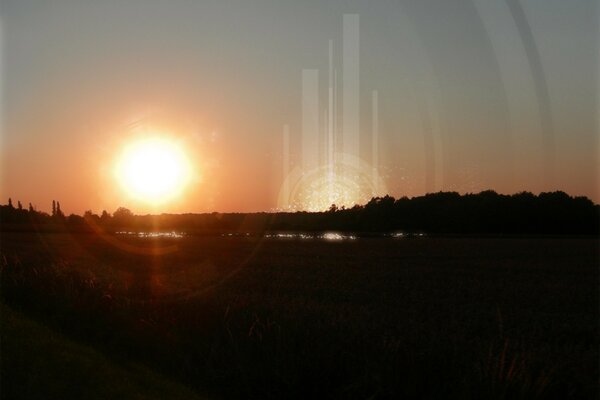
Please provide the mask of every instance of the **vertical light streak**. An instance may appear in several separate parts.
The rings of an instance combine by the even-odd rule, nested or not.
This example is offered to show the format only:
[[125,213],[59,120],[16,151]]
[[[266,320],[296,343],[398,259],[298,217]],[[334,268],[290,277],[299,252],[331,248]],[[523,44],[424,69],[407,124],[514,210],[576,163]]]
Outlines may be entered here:
[[337,83],[338,79],[337,75],[337,70],[338,69],[334,68],[333,73],[333,132],[333,162],[334,166],[336,162],[336,154],[341,146],[340,141],[338,130],[338,117],[339,119],[338,110],[338,90]]
[[[282,159],[283,169],[282,167],[283,177],[283,185],[282,190],[284,195],[287,200],[290,196],[289,179],[288,179],[290,172],[290,142],[289,125],[283,125],[282,144],[283,155]],[[289,200],[287,205],[285,206],[289,206]]]
[[314,69],[302,69],[302,165],[303,173],[307,173],[312,170],[318,167],[319,161],[319,89],[318,91],[319,79],[318,70]]
[[334,127],[334,104],[333,69],[333,40],[329,39],[329,58],[328,81],[328,113],[327,136],[327,154],[328,196],[331,198],[333,190],[334,164]]
[[372,94],[372,167],[373,195],[378,197],[379,193],[379,172],[378,174],[379,166],[379,127],[378,104],[378,91],[373,89]]
[[360,103],[359,98],[359,14],[344,14],[343,19],[343,110],[343,149],[345,159],[345,163],[353,167],[358,167],[359,149],[360,142],[359,137],[359,129],[360,125],[359,112]]

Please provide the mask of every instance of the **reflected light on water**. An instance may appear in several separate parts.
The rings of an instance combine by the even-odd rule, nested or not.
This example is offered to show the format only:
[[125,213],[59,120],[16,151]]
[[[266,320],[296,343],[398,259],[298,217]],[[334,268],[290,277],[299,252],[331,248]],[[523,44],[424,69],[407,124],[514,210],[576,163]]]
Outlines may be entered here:
[[272,233],[263,235],[265,238],[286,239],[300,239],[304,240],[309,239],[317,239],[330,241],[353,240],[358,238],[354,235],[350,235],[342,234],[335,232],[327,232],[320,234],[296,233],[284,232],[286,233]]
[[418,232],[414,233],[410,232],[406,233],[407,232],[396,232],[389,235],[389,236],[393,238],[412,238],[416,237],[421,238],[426,237],[426,234],[422,232]]
[[134,236],[142,238],[180,238],[184,237],[184,233],[174,231],[166,232],[143,232],[123,231],[119,231],[115,234],[120,235]]
[[274,233],[272,234],[265,234],[264,237],[266,238],[287,239],[314,239],[314,236],[309,234],[303,233]]
[[351,235],[343,235],[339,233],[333,232],[326,232],[320,236],[320,238],[325,240],[332,241],[351,240],[355,240],[357,236]]

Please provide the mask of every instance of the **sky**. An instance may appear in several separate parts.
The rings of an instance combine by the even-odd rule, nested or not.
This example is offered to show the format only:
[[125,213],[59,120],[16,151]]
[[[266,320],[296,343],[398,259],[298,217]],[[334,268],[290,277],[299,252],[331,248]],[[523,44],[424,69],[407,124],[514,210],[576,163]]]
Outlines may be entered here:
[[[59,200],[65,213],[99,212],[125,206],[137,213],[264,211],[280,210],[284,181],[283,125],[289,126],[290,175],[311,177],[299,169],[302,147],[302,70],[319,69],[319,107],[327,107],[329,40],[333,45],[333,66],[343,76],[343,15],[356,13],[360,19],[359,127],[360,161],[366,171],[375,170],[386,194],[411,197],[439,190],[466,193],[490,189],[505,193],[561,190],[600,202],[599,175],[599,8],[596,0],[501,0],[301,1],[265,0],[193,1],[176,0],[78,1],[1,0],[0,5],[1,86],[0,191],[2,198],[34,204],[40,210],[49,211],[53,199]],[[115,165],[127,146],[153,134],[173,140],[185,153],[192,173],[182,193],[156,205],[132,197],[115,176]],[[378,93],[378,164],[373,166],[373,89]]]

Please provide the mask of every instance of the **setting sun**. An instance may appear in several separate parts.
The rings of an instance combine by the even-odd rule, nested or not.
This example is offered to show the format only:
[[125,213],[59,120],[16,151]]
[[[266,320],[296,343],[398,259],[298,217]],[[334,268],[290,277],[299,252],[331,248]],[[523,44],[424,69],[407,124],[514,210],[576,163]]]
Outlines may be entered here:
[[117,179],[127,194],[139,200],[156,204],[165,202],[181,193],[189,179],[189,167],[187,157],[176,142],[162,138],[152,138],[135,142],[124,149],[117,162],[115,173]]

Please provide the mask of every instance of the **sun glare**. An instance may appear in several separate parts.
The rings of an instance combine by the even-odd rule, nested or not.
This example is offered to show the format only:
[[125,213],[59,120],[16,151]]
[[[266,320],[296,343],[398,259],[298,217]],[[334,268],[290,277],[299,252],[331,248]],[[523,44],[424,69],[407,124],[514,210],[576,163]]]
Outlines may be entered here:
[[182,192],[188,182],[190,172],[187,158],[182,150],[175,142],[162,138],[152,138],[135,142],[125,148],[117,163],[116,174],[117,179],[127,194],[139,200],[154,204],[160,204],[173,198]]

